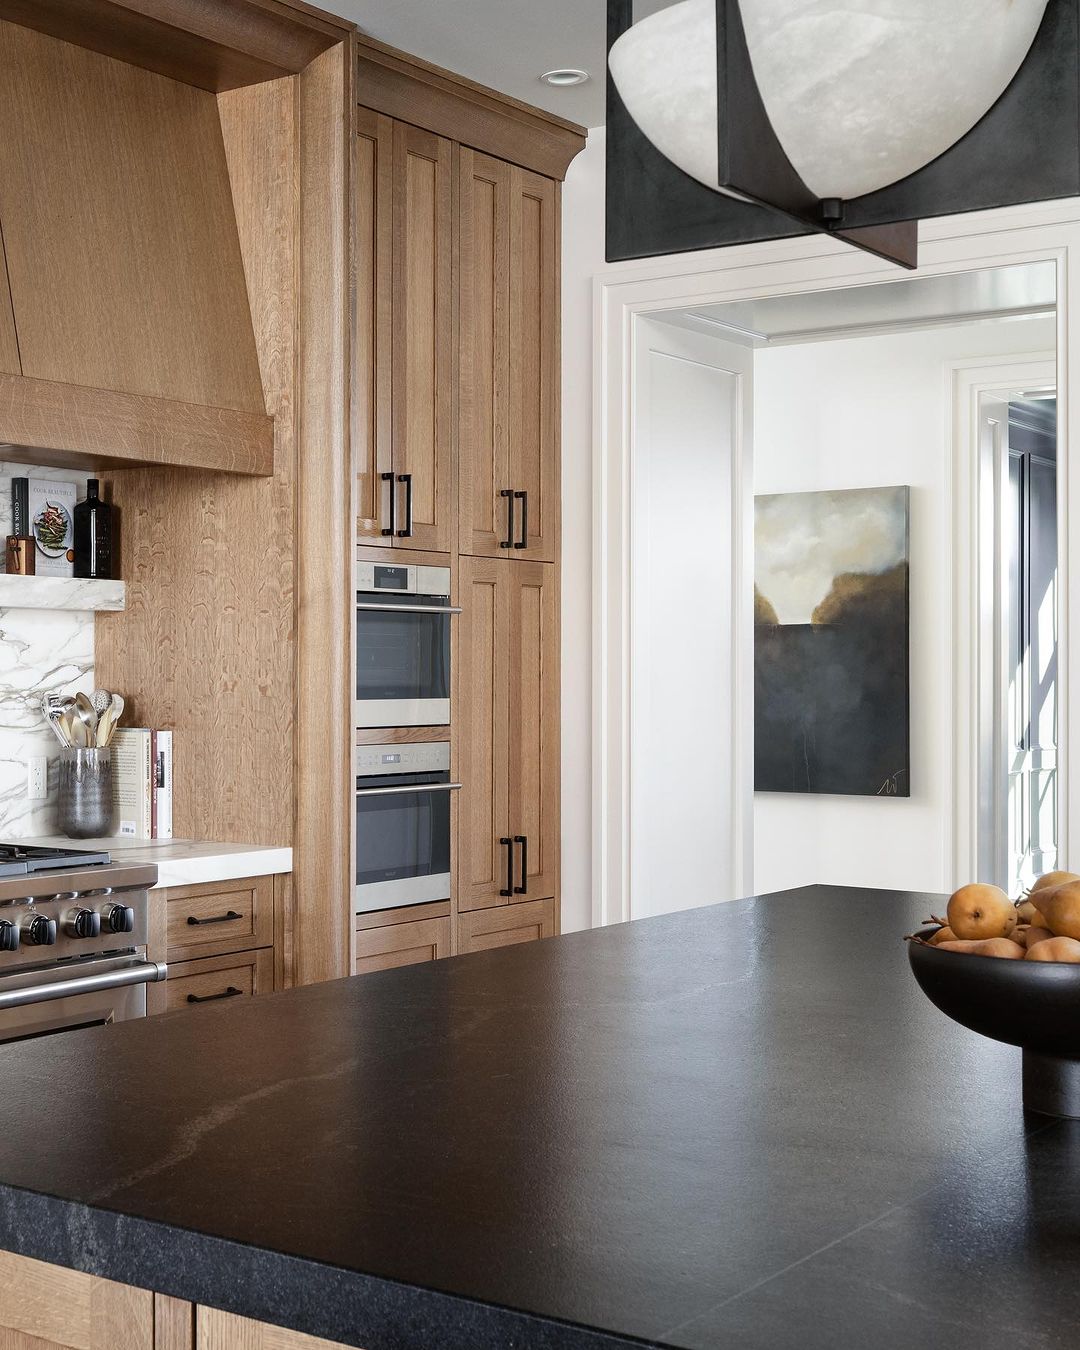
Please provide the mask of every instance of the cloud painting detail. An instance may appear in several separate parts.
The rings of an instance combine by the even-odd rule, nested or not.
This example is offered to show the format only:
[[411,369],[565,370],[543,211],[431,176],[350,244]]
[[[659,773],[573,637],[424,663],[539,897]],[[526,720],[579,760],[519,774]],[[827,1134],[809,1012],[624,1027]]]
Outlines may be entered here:
[[910,796],[908,643],[909,639],[908,566],[909,488],[896,487],[762,496],[756,500],[755,667],[755,786],[758,791]]

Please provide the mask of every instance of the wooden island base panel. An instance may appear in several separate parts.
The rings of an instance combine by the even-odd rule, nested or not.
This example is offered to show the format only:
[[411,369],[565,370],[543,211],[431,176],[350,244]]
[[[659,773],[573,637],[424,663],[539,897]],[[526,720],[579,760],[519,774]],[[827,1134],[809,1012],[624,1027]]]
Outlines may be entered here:
[[0,1251],[0,1345],[5,1350],[348,1350],[339,1344],[215,1309]]

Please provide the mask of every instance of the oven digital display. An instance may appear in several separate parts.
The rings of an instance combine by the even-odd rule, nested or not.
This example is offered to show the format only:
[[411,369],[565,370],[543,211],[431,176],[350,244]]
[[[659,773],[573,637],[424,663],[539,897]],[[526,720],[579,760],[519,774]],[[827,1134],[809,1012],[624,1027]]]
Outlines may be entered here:
[[385,754],[381,756],[381,763],[386,764],[399,764],[401,761],[401,753],[394,753],[392,754]]
[[374,584],[376,589],[406,591],[408,582],[408,569],[404,567],[376,565],[374,569]]

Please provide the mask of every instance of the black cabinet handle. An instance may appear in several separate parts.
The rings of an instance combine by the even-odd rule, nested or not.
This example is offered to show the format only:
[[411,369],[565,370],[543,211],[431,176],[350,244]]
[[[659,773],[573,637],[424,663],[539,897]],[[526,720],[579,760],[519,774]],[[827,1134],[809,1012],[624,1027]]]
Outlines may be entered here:
[[514,498],[521,501],[522,505],[521,520],[521,537],[514,545],[514,549],[523,549],[527,547],[528,529],[528,491],[515,491]]
[[197,996],[191,993],[187,997],[188,1004],[199,1004],[243,995],[243,991],[233,986],[229,986],[223,991],[215,994],[204,996]]
[[397,531],[397,536],[403,538],[413,537],[413,492],[412,473],[398,475],[397,482],[406,484],[406,528]]
[[508,837],[504,837],[500,839],[500,844],[506,846],[507,850],[507,858],[506,887],[499,891],[500,897],[510,897],[513,893],[513,841]]
[[514,547],[514,505],[515,495],[512,489],[504,489],[499,492],[502,498],[507,500],[508,508],[507,537],[498,545],[503,549],[508,549]]
[[526,836],[520,835],[514,837],[514,842],[521,845],[520,876],[520,884],[514,888],[515,894],[526,894],[528,884],[528,842]]
[[204,918],[190,916],[186,919],[189,926],[198,926],[215,924],[228,922],[242,919],[243,916],[239,913],[230,909],[226,914]]
[[392,472],[385,472],[380,475],[382,482],[389,484],[389,527],[381,530],[382,537],[393,536],[395,532],[395,495],[394,476]]

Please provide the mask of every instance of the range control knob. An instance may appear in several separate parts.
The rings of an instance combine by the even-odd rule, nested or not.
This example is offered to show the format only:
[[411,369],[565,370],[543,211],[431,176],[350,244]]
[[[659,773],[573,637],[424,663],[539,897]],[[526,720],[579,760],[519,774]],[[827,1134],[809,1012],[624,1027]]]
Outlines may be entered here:
[[101,915],[95,911],[85,908],[77,908],[70,911],[66,917],[64,927],[67,935],[76,939],[90,939],[98,937],[101,931]]
[[20,943],[20,933],[16,924],[4,919],[0,924],[0,952],[13,952],[19,949]]
[[134,912],[133,908],[117,903],[112,903],[103,907],[100,912],[101,921],[104,929],[107,933],[115,934],[132,932],[134,928]]
[[22,922],[20,935],[29,946],[49,946],[55,944],[57,937],[57,927],[56,920],[43,914],[36,914]]

